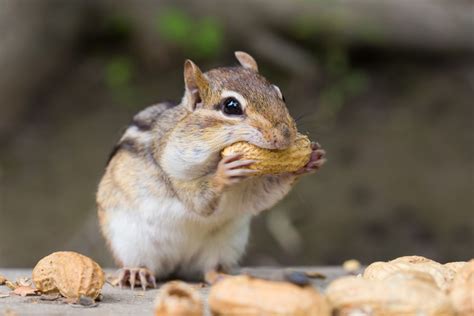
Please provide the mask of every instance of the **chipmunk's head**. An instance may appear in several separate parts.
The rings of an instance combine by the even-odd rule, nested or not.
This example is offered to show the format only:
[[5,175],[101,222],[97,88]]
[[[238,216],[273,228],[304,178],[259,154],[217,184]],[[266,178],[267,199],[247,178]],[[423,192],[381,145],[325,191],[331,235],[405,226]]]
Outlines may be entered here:
[[184,67],[184,75],[186,91],[183,101],[190,111],[194,112],[201,120],[202,128],[218,130],[223,138],[228,138],[224,141],[246,141],[263,148],[274,149],[285,149],[292,144],[296,136],[296,125],[287,108],[282,93],[278,87],[268,82],[258,71],[258,65],[252,56],[243,52],[236,52],[235,55],[241,66],[219,68],[203,73],[191,60],[186,60]]

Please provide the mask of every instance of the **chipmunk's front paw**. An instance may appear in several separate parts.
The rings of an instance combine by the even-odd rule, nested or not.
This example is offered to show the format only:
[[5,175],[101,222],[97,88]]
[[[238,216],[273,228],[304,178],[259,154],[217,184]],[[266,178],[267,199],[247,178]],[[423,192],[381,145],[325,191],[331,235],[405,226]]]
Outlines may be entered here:
[[156,280],[154,274],[146,268],[125,268],[125,267],[119,270],[119,282],[120,288],[127,287],[125,286],[130,286],[133,291],[136,285],[140,285],[144,291],[148,287],[156,288]]
[[327,161],[325,158],[326,154],[325,150],[322,149],[319,143],[312,142],[314,143],[311,144],[312,150],[312,151],[310,159],[308,163],[303,167],[299,170],[294,173],[297,175],[305,174],[309,173],[312,173],[321,168],[322,165]]
[[225,187],[235,184],[243,180],[256,173],[258,171],[245,168],[249,166],[255,162],[254,160],[240,160],[243,156],[240,154],[233,154],[222,158],[218,165],[216,173],[216,178],[217,182],[220,186]]

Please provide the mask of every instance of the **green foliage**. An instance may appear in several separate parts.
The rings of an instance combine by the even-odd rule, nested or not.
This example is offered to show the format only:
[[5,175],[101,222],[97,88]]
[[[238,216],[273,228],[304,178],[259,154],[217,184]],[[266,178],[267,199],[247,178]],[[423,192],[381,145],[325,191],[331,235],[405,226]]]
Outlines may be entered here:
[[312,37],[318,33],[319,32],[319,28],[318,28],[316,23],[312,19],[302,16],[298,17],[296,17],[292,26],[291,25],[291,29],[292,35],[301,40],[305,40]]
[[185,45],[189,39],[188,37],[192,31],[192,25],[193,23],[190,18],[181,11],[177,9],[170,9],[160,14],[157,18],[157,29],[160,34],[164,39],[178,44]]
[[321,92],[319,103],[320,105],[318,116],[328,120],[336,116],[348,100],[362,93],[368,88],[369,80],[365,72],[351,67],[347,52],[343,45],[332,45],[326,52],[326,54],[322,61],[328,77],[328,84]]
[[105,70],[105,76],[106,82],[109,87],[114,89],[121,88],[129,85],[133,72],[133,67],[131,62],[129,58],[120,56],[122,57],[116,57],[110,60],[107,64]]
[[135,95],[135,90],[131,82],[133,78],[135,70],[132,61],[129,57],[122,56],[118,56],[111,59],[106,63],[104,71],[104,77],[106,84],[109,88],[113,94],[115,98],[119,101],[126,101],[123,103],[128,104],[130,99],[134,99]]
[[355,38],[364,43],[371,44],[381,44],[386,36],[385,29],[382,24],[381,26],[379,21],[370,18],[364,19],[358,18],[345,8],[341,7],[337,8],[331,5],[331,0],[309,0],[312,1],[318,1],[324,4],[325,10],[325,14],[319,14],[317,20],[310,14],[303,14],[292,19],[290,30],[291,34],[298,39],[306,41],[312,40],[316,43],[328,41],[337,41],[342,42],[347,40],[346,32],[352,34],[349,37]]
[[347,53],[343,47],[339,46],[335,46],[328,49],[325,59],[325,67],[330,77],[340,77],[345,75],[349,68],[349,63]]
[[211,56],[219,50],[222,42],[222,34],[220,26],[215,19],[207,18],[197,23],[197,29],[198,31],[192,39],[192,45],[196,53],[200,56]]
[[342,84],[346,91],[348,95],[353,96],[354,96],[358,95],[366,90],[369,82],[368,77],[365,72],[358,70],[351,70],[342,80]]
[[222,25],[217,20],[212,17],[206,17],[198,20],[188,15],[184,12],[176,8],[171,8],[159,14],[156,19],[156,26],[158,32],[164,40],[176,45],[183,49],[187,53],[192,52],[193,56],[206,58],[216,55],[222,47],[223,37]]

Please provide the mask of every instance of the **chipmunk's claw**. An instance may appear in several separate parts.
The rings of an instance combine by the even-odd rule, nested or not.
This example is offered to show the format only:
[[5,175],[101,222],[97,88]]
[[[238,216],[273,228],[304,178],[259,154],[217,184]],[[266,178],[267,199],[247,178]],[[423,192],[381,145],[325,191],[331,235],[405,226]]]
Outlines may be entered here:
[[255,170],[245,168],[256,162],[255,160],[241,160],[242,156],[241,154],[233,154],[222,158],[218,165],[217,171],[217,175],[220,183],[224,186],[232,185],[237,183],[258,172]]
[[156,278],[152,272],[145,268],[123,268],[119,270],[119,284],[120,288],[123,288],[129,286],[133,291],[136,285],[141,285],[142,289],[145,290],[149,287],[156,288]]
[[299,170],[294,173],[298,175],[315,172],[315,171],[320,169],[321,167],[327,160],[325,157],[327,152],[323,149],[322,149],[320,144],[316,142],[312,142],[311,145],[312,150],[309,162],[303,167]]

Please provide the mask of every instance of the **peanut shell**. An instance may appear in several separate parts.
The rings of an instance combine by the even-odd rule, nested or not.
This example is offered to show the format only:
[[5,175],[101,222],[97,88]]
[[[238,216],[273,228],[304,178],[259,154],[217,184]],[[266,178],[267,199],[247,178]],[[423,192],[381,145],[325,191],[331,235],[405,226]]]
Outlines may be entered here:
[[359,315],[408,316],[428,315],[433,316],[453,316],[454,312],[447,295],[437,287],[428,274],[422,276],[404,271],[398,271],[388,277],[384,280],[371,280],[353,276],[344,277],[336,280],[330,284],[326,292],[329,301],[334,309],[333,312],[339,316]]
[[472,316],[474,315],[474,258],[460,268],[457,273],[451,285],[450,294],[451,301],[455,309],[459,315]]
[[305,315],[322,316],[330,316],[330,309],[325,298],[311,286],[301,287],[288,282],[278,282],[259,279],[244,275],[239,276],[227,277],[212,286],[209,296],[209,305],[213,315],[286,315],[301,316]]
[[59,293],[63,296],[69,298],[78,298],[81,296],[86,296],[95,299],[99,295],[105,280],[104,274],[100,266],[90,258],[75,252],[55,252],[39,261],[33,270],[32,277],[34,283],[37,289],[46,294],[50,294]]
[[246,142],[237,142],[225,148],[222,152],[223,156],[235,154],[239,153],[243,155],[243,159],[256,160],[256,162],[248,167],[250,169],[259,171],[256,175],[269,174],[276,174],[296,171],[305,166],[309,161],[312,150],[311,147],[311,143],[308,137],[298,133],[296,139],[292,146],[284,150],[271,150],[261,148]]
[[457,262],[449,262],[445,264],[444,265],[444,266],[453,271],[454,275],[455,274],[468,263],[464,261],[459,261]]
[[364,278],[374,280],[383,280],[395,272],[400,271],[415,271],[424,272],[430,274],[436,282],[437,286],[441,289],[445,291],[447,290],[454,276],[453,270],[437,262],[421,256],[407,256],[403,257],[400,257],[388,262],[375,262],[369,265],[365,270],[363,276]]
[[155,301],[155,305],[154,316],[202,316],[204,308],[200,295],[197,290],[187,283],[180,281],[172,281],[165,284],[160,288],[160,292]]

